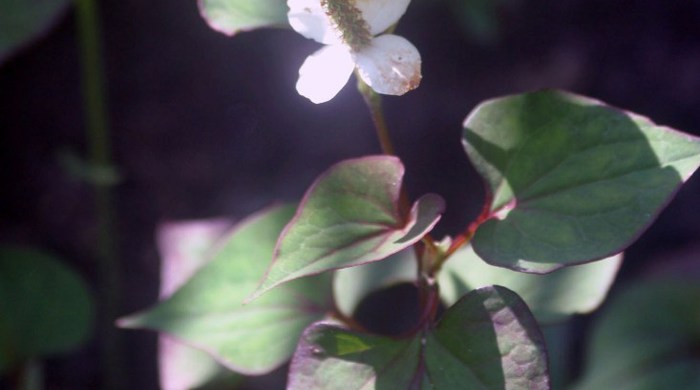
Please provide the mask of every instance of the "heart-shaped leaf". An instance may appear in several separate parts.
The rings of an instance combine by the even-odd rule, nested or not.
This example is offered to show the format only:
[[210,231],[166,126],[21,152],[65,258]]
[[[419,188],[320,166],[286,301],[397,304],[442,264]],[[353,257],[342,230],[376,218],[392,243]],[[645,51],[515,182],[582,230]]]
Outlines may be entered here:
[[241,223],[225,241],[213,259],[204,266],[176,292],[168,299],[149,310],[120,320],[121,327],[138,328],[149,328],[166,333],[206,351],[228,367],[238,372],[254,375],[269,372],[284,363],[292,354],[299,336],[305,327],[323,317],[330,308],[331,282],[329,274],[290,283],[251,304],[243,305],[242,301],[255,287],[269,264],[276,238],[293,213],[293,207],[281,207],[264,212]]
[[622,260],[621,254],[593,263],[568,267],[546,275],[528,274],[490,265],[481,260],[469,246],[455,253],[445,264],[438,276],[441,297],[449,306],[472,289],[490,285],[500,285],[515,291],[525,301],[535,317],[540,323],[562,321],[572,314],[592,312],[601,304],[614,280]]
[[651,223],[681,185],[700,166],[700,139],[671,129],[655,125],[646,118],[606,106],[598,101],[558,91],[544,91],[496,99],[482,104],[465,121],[464,142],[467,154],[487,183],[491,193],[491,218],[478,227],[472,243],[477,254],[489,263],[527,272],[546,273],[562,267],[604,258],[620,252],[634,241]]
[[0,63],[16,50],[42,35],[63,14],[70,2],[66,0],[2,0],[0,3]]
[[700,284],[697,279],[673,278],[661,278],[657,280],[646,280],[628,288],[612,300],[595,326],[589,346],[585,373],[575,390],[609,389],[641,390],[652,389],[700,389]]
[[406,221],[400,214],[398,205],[404,167],[398,158],[391,156],[371,156],[340,162],[320,176],[307,192],[294,217],[285,228],[277,244],[274,260],[258,289],[249,299],[253,299],[280,284],[294,279],[327,271],[381,260],[410,246],[421,239],[438,221],[444,208],[444,200],[436,194],[425,195],[415,203]]
[[[157,241],[161,262],[160,300],[167,299],[178,289],[201,267],[209,261],[215,245],[220,239],[233,225],[232,221],[222,218],[217,219],[170,222],[160,225],[157,232]],[[162,333],[159,337],[158,360],[160,387],[164,389],[193,389],[211,386],[231,386],[240,381],[240,377],[223,367],[205,352],[185,344],[168,335]]]
[[542,336],[525,303],[513,292],[503,287],[493,286],[473,291],[448,310],[435,328],[407,339],[394,339],[346,330],[329,323],[317,323],[305,330],[293,359],[289,376],[289,388],[293,390],[336,389],[381,389],[385,390],[422,389],[450,390],[457,389],[549,389],[547,362]]
[[285,0],[198,0],[198,5],[202,16],[213,29],[228,35],[233,35],[242,31],[247,31],[261,27],[278,26],[284,26],[288,24],[287,19],[287,8]]
[[69,351],[84,342],[89,335],[92,327],[94,312],[92,299],[84,282],[71,270],[54,257],[34,249],[6,246],[0,248],[0,372],[22,363],[26,360]]

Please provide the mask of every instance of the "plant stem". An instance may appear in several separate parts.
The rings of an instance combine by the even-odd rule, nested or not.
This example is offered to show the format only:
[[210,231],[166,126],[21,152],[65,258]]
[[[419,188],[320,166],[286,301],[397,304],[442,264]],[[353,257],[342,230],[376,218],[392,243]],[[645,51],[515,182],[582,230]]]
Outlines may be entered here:
[[358,88],[368,108],[377,133],[377,136],[383,153],[387,155],[396,155],[384,116],[381,101],[381,97],[368,86],[362,79],[358,77]]
[[480,215],[473,221],[472,221],[462,233],[455,237],[450,246],[446,251],[436,258],[436,260],[432,266],[429,273],[431,275],[435,275],[449,258],[453,254],[459,249],[470,242],[479,226],[480,225],[487,220],[492,217],[493,213],[491,210],[491,197],[490,192],[486,190],[486,201],[483,206]]
[[30,359],[23,363],[21,367],[16,387],[17,390],[41,390],[45,388],[44,383],[43,370],[41,362],[37,360]]
[[[358,83],[358,89],[362,96],[368,108],[375,127],[380,145],[384,154],[396,156],[387,125],[385,120],[381,103],[381,96],[378,94],[359,77],[357,77]],[[426,249],[419,244],[414,244],[413,247],[415,253],[417,264],[417,281],[419,296],[419,306],[423,312],[433,312],[432,306],[433,302],[431,293],[432,285],[425,281],[432,280],[426,272],[434,268],[424,264],[424,250]],[[410,202],[405,187],[401,186],[399,204],[401,216],[407,220],[409,216],[410,208]],[[430,235],[426,235],[422,241],[423,245],[430,247],[434,247],[434,242]],[[425,321],[431,320],[430,315],[423,315],[418,326],[423,326]]]
[[[113,322],[119,313],[120,297],[120,272],[117,261],[114,223],[115,215],[110,187],[93,182],[93,187],[98,228],[97,257],[99,272],[101,314],[99,339],[101,343],[100,361],[104,388],[111,389],[125,388],[123,384],[121,343]],[[86,134],[88,142],[89,163],[93,167],[111,167],[111,148],[106,105],[100,32],[97,5],[95,0],[75,0],[81,64],[81,76]]]
[[[385,155],[397,155],[394,148],[384,116],[381,101],[381,97],[358,76],[358,89],[364,100],[369,110],[377,135],[382,150]],[[405,187],[401,186],[399,204],[401,216],[406,219],[410,211],[410,202]]]

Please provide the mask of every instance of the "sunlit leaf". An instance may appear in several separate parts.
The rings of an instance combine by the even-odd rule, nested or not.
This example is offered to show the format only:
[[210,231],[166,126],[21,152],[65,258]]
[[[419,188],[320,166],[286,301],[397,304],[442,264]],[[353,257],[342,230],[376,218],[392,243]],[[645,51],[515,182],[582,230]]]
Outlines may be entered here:
[[247,31],[261,27],[278,26],[287,26],[287,11],[286,0],[198,0],[198,5],[202,16],[213,29],[228,35],[232,35],[242,31]]
[[588,350],[583,378],[574,389],[578,390],[611,389],[638,390],[667,389],[700,389],[700,284],[697,279],[663,278],[658,280],[646,280],[628,288],[613,299],[594,328]]
[[514,293],[502,287],[493,286],[473,291],[448,310],[435,328],[405,339],[395,339],[347,330],[325,322],[314,324],[305,331],[292,361],[289,378],[289,388],[293,390],[336,389],[380,389],[384,390],[423,389],[449,390],[458,389],[549,389],[547,362],[542,336],[533,317],[522,300]]
[[330,270],[348,267],[381,260],[410,246],[422,238],[438,221],[444,208],[444,201],[439,196],[432,194],[425,195],[415,203],[406,220],[400,215],[398,202],[404,169],[399,159],[392,156],[372,156],[348,160],[337,164],[320,176],[307,192],[294,217],[284,230],[276,247],[275,258],[263,281],[252,299],[284,282]]
[[490,265],[481,260],[469,246],[455,253],[445,264],[439,275],[440,294],[444,301],[449,305],[471,290],[490,285],[500,285],[515,291],[526,303],[540,323],[560,321],[573,314],[590,312],[601,304],[614,280],[622,260],[622,254],[597,262],[569,267],[544,275],[528,274]]
[[9,55],[17,49],[44,34],[49,27],[56,21],[65,10],[71,1],[67,0],[0,0],[0,64]]
[[268,372],[283,364],[292,354],[300,334],[309,324],[322,318],[330,308],[331,286],[330,275],[308,278],[290,283],[250,304],[242,305],[243,299],[252,292],[269,264],[276,239],[283,227],[293,215],[293,207],[282,207],[266,211],[241,223],[224,242],[217,254],[168,299],[149,310],[120,320],[120,326],[132,328],[149,328],[163,332],[204,350],[231,369],[246,374],[260,374]]
[[544,91],[507,97],[486,102],[475,109],[465,122],[464,141],[467,154],[488,185],[490,191],[492,217],[477,229],[473,242],[474,251],[489,263],[527,272],[546,273],[562,267],[604,258],[620,252],[634,241],[652,222],[682,184],[700,166],[700,139],[653,123],[646,118],[610,107],[590,99],[557,91]]
[[[225,232],[231,228],[233,221],[223,219],[196,220],[165,223],[159,226],[157,233],[157,241],[161,262],[160,299],[166,299],[179,288],[202,266],[211,259],[215,245]],[[162,333],[159,337],[158,354],[158,364],[161,389],[193,389],[209,386],[231,386],[239,381],[240,377],[223,367],[205,352],[185,344],[168,335]]]
[[0,249],[0,372],[26,360],[66,352],[77,347],[86,340],[91,331],[93,320],[93,303],[85,282],[59,260],[45,253],[33,249],[5,246]]

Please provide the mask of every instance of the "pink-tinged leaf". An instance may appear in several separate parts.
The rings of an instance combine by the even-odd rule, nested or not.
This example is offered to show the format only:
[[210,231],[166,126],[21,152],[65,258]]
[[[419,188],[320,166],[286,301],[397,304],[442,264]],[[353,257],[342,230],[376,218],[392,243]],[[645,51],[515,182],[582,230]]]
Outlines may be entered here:
[[337,164],[320,176],[307,192],[294,217],[285,228],[277,244],[273,261],[258,289],[248,300],[254,299],[274,287],[291,280],[331,270],[359,265],[384,259],[417,242],[435,226],[444,210],[444,201],[438,195],[428,194],[416,201],[405,220],[399,211],[399,199],[404,169],[399,159],[392,156],[370,156],[346,161]]
[[164,223],[159,226],[156,235],[157,246],[160,254],[161,264],[160,298],[164,299],[168,297],[180,287],[203,265],[210,259],[216,243],[233,225],[233,220],[221,218],[216,219],[169,222]]
[[[189,279],[196,271],[210,260],[217,242],[233,225],[233,220],[219,218],[218,219],[198,220],[162,223],[158,228],[156,238],[161,260],[160,300],[167,299]],[[234,374],[215,361],[213,357],[166,334],[160,334],[158,344],[158,359],[160,387],[165,390],[181,390],[198,388],[212,383],[233,384],[239,379]]]
[[331,307],[331,281],[329,275],[325,275],[292,282],[248,305],[243,305],[242,301],[254,289],[271,260],[275,242],[285,224],[289,221],[293,213],[293,207],[277,207],[261,213],[242,222],[225,238],[217,245],[218,249],[210,261],[198,269],[196,273],[169,298],[150,309],[119,320],[118,325],[129,328],[147,328],[160,331],[207,352],[220,363],[237,372],[250,375],[267,373],[282,365],[292,354],[301,333],[307,325],[324,317]]
[[460,389],[513,390],[549,390],[548,366],[543,338],[535,321],[524,302],[513,292],[503,287],[493,286],[473,291],[447,310],[437,325],[409,338],[396,339],[347,330],[328,323],[317,323],[309,327],[303,334],[291,363],[288,388],[292,390],[353,389],[384,389],[388,390],[419,389],[448,390]]
[[286,0],[198,0],[198,4],[201,15],[213,29],[227,35],[233,35],[239,32],[252,30],[257,28],[287,25],[287,9]]

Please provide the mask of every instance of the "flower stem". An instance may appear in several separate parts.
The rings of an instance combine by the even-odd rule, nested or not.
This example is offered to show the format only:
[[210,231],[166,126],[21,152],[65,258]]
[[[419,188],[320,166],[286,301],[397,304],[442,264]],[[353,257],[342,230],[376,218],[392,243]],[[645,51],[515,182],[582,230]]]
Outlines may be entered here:
[[[100,288],[100,306],[102,310],[99,330],[101,371],[104,382],[102,388],[113,389],[125,388],[123,381],[121,343],[113,322],[119,313],[120,297],[120,272],[117,261],[114,221],[115,215],[110,187],[94,181],[93,186],[98,227],[97,256]],[[106,105],[100,30],[96,0],[75,0],[81,67],[81,75],[83,102],[85,114],[85,125],[89,151],[89,164],[94,167],[111,167],[111,148]]]
[[382,109],[381,97],[368,86],[362,79],[358,77],[358,89],[362,96],[370,112],[377,134],[380,145],[384,154],[389,155],[396,155]]
[[[380,145],[384,154],[397,156],[396,155],[384,116],[381,103],[381,96],[378,94],[359,77],[357,77],[358,83],[358,89],[364,100],[368,108],[375,127]],[[417,262],[417,282],[419,294],[419,307],[425,312],[434,314],[432,306],[433,302],[431,292],[433,287],[430,283],[426,283],[426,280],[431,280],[430,275],[425,272],[434,269],[430,264],[424,264],[424,255],[425,247],[430,248],[434,247],[434,241],[430,235],[426,235],[421,242],[426,247],[416,244],[413,247]],[[399,205],[401,216],[407,220],[410,212],[410,203],[408,195],[403,185],[400,194]],[[432,321],[431,315],[423,315],[418,325],[421,326],[427,321]]]
[[[394,148],[384,116],[381,101],[381,96],[378,94],[359,77],[357,77],[358,83],[358,89],[364,100],[369,110],[382,151],[386,155],[397,156]],[[399,205],[400,213],[403,218],[407,218],[410,211],[410,202],[406,190],[402,187],[400,193]]]

